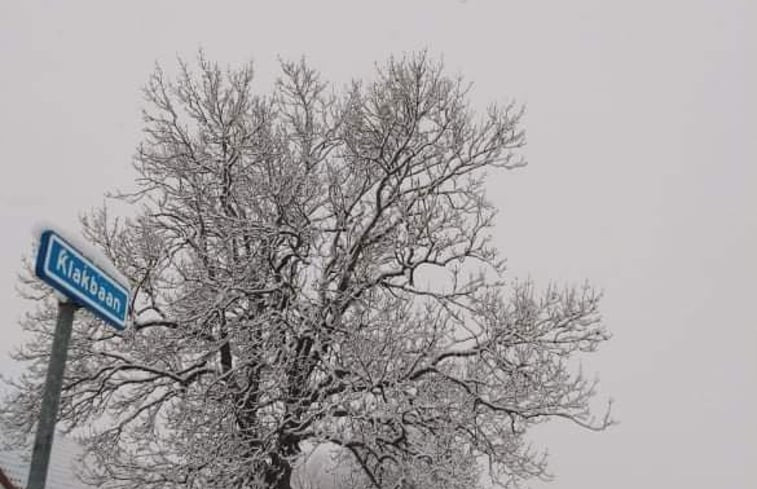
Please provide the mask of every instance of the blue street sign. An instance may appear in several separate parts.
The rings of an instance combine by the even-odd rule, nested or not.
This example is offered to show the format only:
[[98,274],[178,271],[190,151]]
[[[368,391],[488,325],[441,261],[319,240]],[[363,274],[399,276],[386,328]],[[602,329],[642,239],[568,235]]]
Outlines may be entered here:
[[128,288],[114,279],[66,241],[58,234],[50,230],[46,230],[42,233],[35,268],[36,275],[78,305],[85,307],[121,331],[125,327],[130,294]]

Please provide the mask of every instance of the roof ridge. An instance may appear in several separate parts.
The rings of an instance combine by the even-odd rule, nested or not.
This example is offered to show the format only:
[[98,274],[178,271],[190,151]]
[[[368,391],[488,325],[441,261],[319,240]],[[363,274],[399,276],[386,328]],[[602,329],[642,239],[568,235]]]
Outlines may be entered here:
[[[53,443],[47,477],[47,489],[79,489],[87,486],[79,480],[77,473],[79,469],[79,458],[82,454],[82,447],[72,439],[57,433]],[[0,470],[11,485],[6,488],[0,479],[0,489],[23,489],[27,480],[30,463],[31,446],[10,446],[0,450]]]
[[8,477],[0,467],[0,485],[2,485],[3,489],[18,489]]

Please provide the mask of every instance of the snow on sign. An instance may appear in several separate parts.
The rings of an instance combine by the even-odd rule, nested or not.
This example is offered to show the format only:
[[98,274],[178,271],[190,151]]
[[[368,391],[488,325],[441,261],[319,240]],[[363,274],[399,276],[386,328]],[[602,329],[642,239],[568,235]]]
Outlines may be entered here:
[[77,304],[85,307],[119,330],[125,329],[129,298],[129,289],[114,278],[55,232],[51,230],[46,230],[41,233],[40,244],[36,261],[35,272],[38,277]]

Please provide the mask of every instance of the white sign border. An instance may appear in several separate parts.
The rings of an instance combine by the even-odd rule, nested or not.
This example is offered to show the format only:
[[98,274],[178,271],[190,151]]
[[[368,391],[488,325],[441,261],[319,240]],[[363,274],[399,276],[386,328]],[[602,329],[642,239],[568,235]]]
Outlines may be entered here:
[[[129,290],[105,272],[53,231],[49,230],[48,240],[43,269],[46,276],[74,295],[76,299],[85,302],[100,314],[108,318],[122,329],[126,328],[130,295]],[[52,240],[57,241],[62,247],[76,256],[91,268],[97,271],[100,275],[105,277],[118,289],[126,295],[126,302],[124,305],[124,315],[123,319],[115,316],[108,310],[104,309],[87,295],[82,294],[79,290],[74,288],[68,283],[59,278],[56,273],[51,272],[50,264],[52,256]]]

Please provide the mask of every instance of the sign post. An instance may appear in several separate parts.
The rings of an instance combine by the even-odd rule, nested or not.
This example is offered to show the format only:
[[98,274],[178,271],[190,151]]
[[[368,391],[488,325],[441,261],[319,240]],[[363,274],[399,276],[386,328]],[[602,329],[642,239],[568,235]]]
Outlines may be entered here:
[[27,489],[43,489],[45,485],[57,414],[67,354],[68,343],[71,335],[74,313],[78,306],[71,302],[60,301],[58,305],[58,315],[49,364],[47,371],[43,397],[33,449]]
[[57,320],[32,455],[27,489],[44,489],[47,475],[68,349],[75,311],[80,307],[86,308],[119,330],[125,329],[130,293],[128,287],[112,277],[107,271],[74,247],[59,234],[51,230],[44,230],[41,235],[35,270],[37,276],[66,297],[59,301]]

